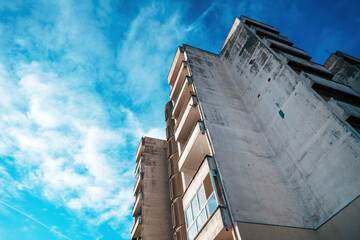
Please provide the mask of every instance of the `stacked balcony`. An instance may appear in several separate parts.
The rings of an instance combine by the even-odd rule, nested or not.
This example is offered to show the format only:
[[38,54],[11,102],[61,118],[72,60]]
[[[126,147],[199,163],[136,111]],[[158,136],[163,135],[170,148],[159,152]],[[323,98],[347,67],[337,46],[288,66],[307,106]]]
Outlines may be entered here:
[[171,209],[172,217],[173,239],[179,240],[186,239],[185,216],[183,211],[183,207],[181,197],[183,193],[183,189],[182,185],[181,174],[178,168],[178,161],[179,157],[177,144],[175,140],[174,133],[174,128],[175,124],[174,120],[172,116],[173,110],[173,103],[171,100],[165,107],[166,134],[167,141],[168,145],[168,169],[170,188]]
[[[170,190],[172,202],[172,217],[173,227],[176,228],[173,239],[184,239],[185,233],[188,239],[209,239],[216,235],[216,239],[231,239],[232,235],[227,227],[231,226],[222,195],[220,186],[213,172],[214,163],[210,169],[210,161],[212,152],[205,127],[201,116],[201,112],[196,94],[194,85],[187,62],[186,53],[182,52],[178,49],[171,71],[172,75],[168,77],[171,88],[170,96],[172,104],[171,118],[175,120],[175,126],[167,125],[167,134],[169,145],[169,162]],[[176,142],[178,151],[175,155],[171,155],[174,141]],[[166,111],[166,119],[170,117],[169,106]],[[178,160],[176,166],[174,161],[170,160],[176,156]],[[181,186],[181,194],[177,186]],[[187,216],[182,215],[186,210]],[[191,205],[197,201],[198,205]],[[212,226],[216,222],[216,229]],[[201,199],[201,208],[199,208],[200,204]]]
[[144,175],[143,168],[143,156],[140,156],[142,157],[138,158],[142,160],[138,161],[137,166],[135,170],[135,182],[133,192],[135,197],[139,192],[143,184],[143,173]]
[[142,215],[141,215],[143,203],[143,194],[142,187],[143,189],[143,184],[144,170],[143,172],[144,157],[139,153],[142,151],[143,147],[142,141],[141,140],[136,157],[137,165],[134,172],[135,174],[135,182],[133,192],[134,192],[135,200],[132,210],[132,214],[135,219],[134,221],[134,225],[131,234],[131,239],[134,240],[141,239],[141,231]]
[[173,239],[174,240],[182,240],[186,239],[187,234],[186,229],[185,223],[184,225],[182,225],[178,228],[176,232],[174,232]]
[[142,221],[142,217],[141,215],[137,217],[134,220],[134,225],[131,232],[131,239],[134,240],[140,240],[141,238],[141,227]]
[[179,71],[179,69],[183,61],[186,61],[186,57],[185,55],[182,47],[178,47],[176,54],[171,67],[167,79],[168,77],[168,85],[169,83],[170,87],[173,87],[175,80]]
[[[205,155],[211,155],[210,145],[209,144],[204,126],[201,120],[201,116],[197,98],[195,94],[193,83],[186,59],[180,57],[180,52],[179,49],[172,65],[179,69],[172,71],[172,75],[168,77],[171,88],[170,97],[174,106],[172,110],[172,117],[175,121],[174,132],[174,139],[177,143],[178,151],[180,157],[178,163],[178,168],[182,175],[183,186],[185,190],[188,184],[188,183],[194,175]],[[172,144],[170,147],[173,148]]]
[[175,175],[175,174],[179,172],[178,165],[178,161],[179,157],[177,152],[173,154],[168,158],[168,168],[169,178],[170,178]]
[[133,207],[133,217],[136,217],[141,215],[141,213],[143,202],[143,193],[141,190],[136,196],[136,197]]
[[[215,232],[216,239],[228,239],[225,229],[230,225],[220,190],[220,186],[216,187],[214,177],[210,170],[208,156],[212,156],[212,152],[204,124],[202,120],[199,106],[192,79],[185,57],[181,59],[181,54],[186,55],[178,50],[171,71],[172,75],[168,77],[171,88],[170,96],[173,106],[171,115],[175,122],[175,127],[167,126],[167,132],[169,147],[173,149],[173,139],[177,144],[178,152],[176,156],[178,159],[176,167],[173,161],[169,160],[170,192],[172,201],[173,227],[177,226],[173,239],[183,239],[184,234],[188,235],[188,239],[206,239],[213,238]],[[201,197],[201,209],[196,210],[200,203],[200,188],[203,189]],[[181,185],[185,192],[181,195],[177,186]],[[212,225],[214,221],[219,223],[214,231]],[[184,215],[180,215],[186,211],[187,212],[186,221]],[[198,200],[198,205],[190,205]],[[200,182],[203,183],[201,187],[196,185]],[[170,115],[167,110],[166,118]],[[190,201],[190,197],[197,200]],[[208,235],[211,231],[212,236]]]
[[179,151],[180,155],[182,153],[186,143],[193,129],[197,122],[201,120],[200,112],[199,109],[196,96],[192,95],[191,96],[188,101],[184,104],[182,109],[176,121],[176,123],[174,129],[174,133],[175,139],[178,143]]
[[[173,105],[171,115],[175,122],[175,127],[168,125],[167,130],[168,142],[173,143],[173,140],[177,143],[178,151],[175,158],[179,158],[176,166],[172,160],[169,154],[169,161],[170,191],[172,202],[172,218],[174,229],[176,225],[173,239],[185,239],[182,237],[186,234],[188,239],[208,239],[216,236],[216,239],[231,239],[229,233],[228,227],[231,226],[222,196],[218,182],[210,167],[210,161],[212,153],[205,127],[202,119],[197,97],[195,91],[192,78],[185,58],[181,58],[179,49],[173,64],[178,70],[171,71],[174,76],[169,76],[169,83],[171,87],[170,97]],[[177,186],[181,185],[185,192],[181,195]],[[214,229],[213,222],[221,222]],[[200,204],[200,198],[205,201],[201,201],[201,209],[196,209]],[[187,212],[186,221],[182,213]],[[168,144],[172,149],[174,144]],[[170,115],[167,110],[166,118]],[[201,198],[199,191],[202,191]],[[194,205],[197,200],[198,205]],[[198,186],[199,182],[203,185]]]

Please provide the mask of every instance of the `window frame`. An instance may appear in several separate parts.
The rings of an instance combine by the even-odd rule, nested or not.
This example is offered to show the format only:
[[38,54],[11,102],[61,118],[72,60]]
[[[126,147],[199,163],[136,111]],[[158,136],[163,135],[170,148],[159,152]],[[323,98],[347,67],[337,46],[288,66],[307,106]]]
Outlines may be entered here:
[[[196,193],[189,203],[187,207],[185,208],[186,226],[187,233],[188,237],[188,240],[192,240],[194,238],[190,238],[189,234],[189,230],[194,226],[196,231],[194,237],[198,234],[201,229],[206,223],[210,217],[216,209],[215,207],[213,211],[213,212],[210,213],[209,207],[209,203],[212,198],[215,197],[216,205],[216,207],[220,205],[218,197],[214,188],[213,189],[212,193],[210,194],[208,198],[206,198],[206,194],[203,182],[196,192]],[[203,194],[206,201],[205,202],[202,207],[201,205],[200,207],[199,193],[201,188],[203,189]],[[198,224],[198,220],[203,211],[205,211],[205,214],[206,218],[202,225],[199,228]],[[192,202],[196,199],[199,210],[195,216],[194,215],[193,205]],[[192,217],[191,221],[189,221],[188,216],[188,210],[190,210],[191,216]]]

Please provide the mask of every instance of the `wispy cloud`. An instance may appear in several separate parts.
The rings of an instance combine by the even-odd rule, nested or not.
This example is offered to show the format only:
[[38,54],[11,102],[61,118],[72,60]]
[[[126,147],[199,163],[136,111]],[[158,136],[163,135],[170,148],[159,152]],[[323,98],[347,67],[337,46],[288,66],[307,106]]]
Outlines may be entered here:
[[214,10],[214,8],[219,4],[215,2],[212,2],[209,7],[192,23],[188,26],[186,27],[185,31],[187,32],[197,30],[197,31],[201,30],[201,24],[203,24],[204,19],[210,12]]
[[[102,108],[101,103],[90,93],[80,93],[61,83],[62,80],[55,73],[43,72],[38,64],[33,63],[20,67],[19,74],[20,79],[17,91],[11,93],[23,99],[26,104],[21,106],[27,111],[23,112],[13,104],[8,104],[10,109],[2,109],[1,116],[6,119],[15,118],[11,113],[18,110],[18,114],[22,113],[21,117],[16,117],[17,123],[15,124],[11,121],[4,122],[2,138],[9,140],[3,146],[3,153],[12,152],[16,166],[29,170],[22,178],[21,189],[40,187],[44,195],[48,200],[57,202],[65,205],[72,209],[80,210],[95,209],[99,217],[97,223],[113,219],[118,221],[124,218],[131,203],[130,181],[123,178],[123,174],[130,170],[120,163],[129,159],[121,159],[116,149],[125,145],[124,134],[121,129],[107,129],[106,117],[107,113]],[[127,197],[121,202],[117,201],[119,194]],[[110,214],[108,208],[115,209],[116,213]]]

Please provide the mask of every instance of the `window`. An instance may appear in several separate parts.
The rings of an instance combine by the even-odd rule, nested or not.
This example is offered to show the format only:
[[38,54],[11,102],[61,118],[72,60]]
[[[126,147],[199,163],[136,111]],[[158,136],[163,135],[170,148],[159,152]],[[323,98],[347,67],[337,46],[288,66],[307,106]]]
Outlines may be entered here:
[[216,208],[218,204],[214,191],[213,190],[207,199],[205,192],[203,183],[198,190],[194,197],[191,201],[185,212],[186,217],[187,231],[189,240],[192,240],[203,226],[207,220]]

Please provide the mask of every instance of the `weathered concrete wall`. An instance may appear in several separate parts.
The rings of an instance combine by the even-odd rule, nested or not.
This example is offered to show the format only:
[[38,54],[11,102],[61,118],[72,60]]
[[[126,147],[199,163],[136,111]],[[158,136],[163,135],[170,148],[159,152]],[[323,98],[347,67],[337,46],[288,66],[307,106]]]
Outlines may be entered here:
[[331,54],[331,55],[324,65],[327,68],[334,74],[334,80],[350,86],[351,87],[360,94],[360,65],[356,64],[353,65],[343,59],[335,54]]
[[142,211],[143,220],[142,229],[142,236],[144,240],[156,240],[160,239],[167,240],[171,239],[173,234],[172,232],[170,208],[169,178],[167,164],[167,158],[166,141],[145,137],[145,147],[142,155],[144,155],[144,167],[143,190],[143,197],[144,195]]
[[188,56],[196,91],[204,117],[205,124],[211,139],[214,149],[214,154],[225,190],[234,220],[241,221],[267,223],[282,225],[291,224],[301,226],[306,225],[306,209],[302,202],[276,166],[275,159],[262,132],[241,97],[241,93],[218,57],[194,48],[186,47],[186,51]]
[[[360,169],[360,143],[348,129],[348,125],[337,117],[330,109],[326,102],[313,91],[294,71],[277,59],[275,55],[263,44],[254,40],[254,36],[243,27],[238,30],[238,35],[233,34],[235,49],[230,46],[220,55],[231,72],[242,93],[242,98],[259,125],[262,132],[270,145],[278,167],[305,205],[307,214],[307,222],[303,227],[317,227],[340,210],[360,194]],[[239,55],[238,48],[242,54]]]
[[339,119],[331,110],[325,101],[307,85],[305,81],[285,64],[286,60],[283,56],[278,56],[266,46],[260,42],[258,38],[239,25],[219,56],[189,46],[185,47],[194,84],[206,127],[214,149],[214,154],[234,221],[259,223],[315,229],[334,215],[360,194],[360,144],[348,128],[347,124]]

